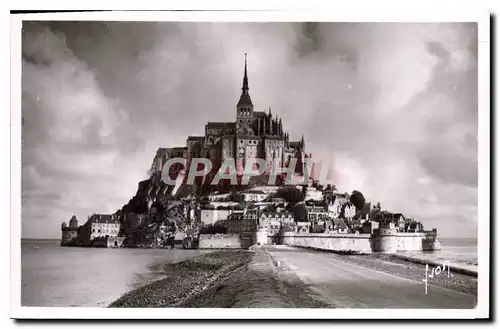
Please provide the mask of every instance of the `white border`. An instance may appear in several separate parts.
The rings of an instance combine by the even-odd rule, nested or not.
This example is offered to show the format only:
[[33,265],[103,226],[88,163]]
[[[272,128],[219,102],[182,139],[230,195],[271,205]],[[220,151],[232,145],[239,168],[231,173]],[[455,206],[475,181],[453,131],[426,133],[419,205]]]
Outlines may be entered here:
[[490,87],[489,75],[490,65],[490,18],[488,12],[473,10],[400,9],[396,10],[378,9],[360,10],[356,8],[331,11],[227,12],[132,12],[32,14],[11,16],[11,175],[12,179],[11,194],[11,318],[81,318],[104,319],[114,318],[131,319],[171,319],[182,318],[186,319],[225,318],[248,319],[347,319],[388,318],[388,310],[384,309],[207,309],[131,309],[20,307],[21,266],[20,247],[21,228],[20,217],[21,208],[20,191],[20,180],[21,94],[21,20],[69,20],[162,21],[225,21],[230,22],[259,21],[319,21],[358,22],[465,22],[478,22],[479,44],[479,120],[478,139],[479,145],[478,232],[478,304],[475,309],[465,310],[451,310],[429,309],[424,310],[400,309],[389,314],[391,319],[424,318],[443,318],[456,319],[485,318],[489,316],[489,253],[490,249],[489,232],[489,211],[490,201],[489,180],[490,176],[489,139],[490,105],[489,101]]

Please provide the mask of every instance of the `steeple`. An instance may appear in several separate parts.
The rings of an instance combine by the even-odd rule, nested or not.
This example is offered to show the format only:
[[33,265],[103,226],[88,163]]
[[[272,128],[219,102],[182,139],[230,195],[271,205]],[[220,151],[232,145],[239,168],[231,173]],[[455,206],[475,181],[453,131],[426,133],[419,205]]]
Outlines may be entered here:
[[300,146],[303,151],[305,149],[305,145],[304,136],[303,134],[300,142]]
[[245,53],[245,62],[244,73],[243,82],[242,91],[248,91],[249,89],[248,84],[247,67],[247,53]]
[[242,93],[240,97],[239,101],[237,105],[239,107],[251,106],[253,109],[253,104],[250,97],[249,92],[247,69],[247,55],[245,52],[245,59],[244,74],[242,88]]

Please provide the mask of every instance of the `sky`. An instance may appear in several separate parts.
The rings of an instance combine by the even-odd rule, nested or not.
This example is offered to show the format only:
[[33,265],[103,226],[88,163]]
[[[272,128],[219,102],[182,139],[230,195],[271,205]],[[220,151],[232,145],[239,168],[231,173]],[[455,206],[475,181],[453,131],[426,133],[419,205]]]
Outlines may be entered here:
[[403,213],[423,222],[426,229],[437,228],[440,237],[477,237],[478,108],[477,101],[477,27],[474,23],[256,23],[96,22],[66,22],[24,22],[22,37],[22,237],[27,238],[60,238],[60,224],[75,214],[82,225],[91,213],[111,213],[122,207],[136,192],[138,182],[146,178],[158,147],[184,146],[188,135],[203,135],[206,121],[234,121],[243,78],[244,54],[248,52],[248,73],[251,98],[257,111],[271,110],[282,118],[284,128],[295,141],[304,134],[306,147],[316,161],[330,163],[334,170],[334,183],[341,192],[361,191],[368,201],[379,202],[384,210]]

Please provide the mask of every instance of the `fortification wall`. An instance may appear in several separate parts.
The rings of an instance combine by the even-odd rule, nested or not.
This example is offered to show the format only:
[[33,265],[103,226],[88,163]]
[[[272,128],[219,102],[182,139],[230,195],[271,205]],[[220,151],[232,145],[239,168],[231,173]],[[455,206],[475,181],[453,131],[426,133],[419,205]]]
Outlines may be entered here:
[[283,232],[283,244],[287,245],[333,251],[342,252],[368,253],[372,253],[370,234],[339,234],[317,233],[305,233]]
[[242,248],[241,238],[239,234],[201,234],[199,237],[199,249],[238,249]]
[[397,232],[396,228],[381,228],[372,235],[372,243],[373,251],[387,253],[401,252],[412,251],[422,251],[423,249],[422,241],[426,235],[423,233],[403,233]]
[[435,250],[439,245],[439,241],[435,242],[425,239],[425,233],[399,233],[395,231],[382,231],[377,234],[351,234],[301,233],[287,232],[283,233],[283,244],[293,246],[335,251],[340,252],[366,253],[377,252],[388,253],[412,251]]

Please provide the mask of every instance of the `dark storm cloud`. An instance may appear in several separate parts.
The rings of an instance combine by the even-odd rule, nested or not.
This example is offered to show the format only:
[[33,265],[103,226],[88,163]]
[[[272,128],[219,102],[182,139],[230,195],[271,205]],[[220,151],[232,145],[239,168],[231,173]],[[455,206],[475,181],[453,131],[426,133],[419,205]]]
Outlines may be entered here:
[[321,51],[325,41],[323,36],[320,30],[320,23],[316,22],[306,22],[300,24],[300,31],[297,35],[298,42],[297,43],[296,49],[299,56],[305,56],[309,54],[314,52]]
[[474,50],[478,34],[473,24],[305,23],[216,23],[92,22],[28,23],[23,26],[23,91],[22,95],[23,127],[23,235],[56,235],[59,223],[75,213],[81,220],[93,212],[111,212],[122,206],[135,192],[139,180],[144,179],[157,148],[184,145],[187,135],[202,135],[207,121],[232,121],[241,86],[244,53],[248,53],[250,92],[257,111],[267,110],[269,106],[283,118],[284,126],[295,140],[304,132],[309,149],[317,159],[334,159],[339,189],[361,189],[369,199],[380,201],[389,209],[407,212],[424,220],[445,213],[451,218],[455,212],[471,219],[474,214],[475,183],[472,178],[477,170],[477,56]]

